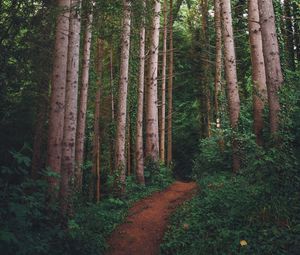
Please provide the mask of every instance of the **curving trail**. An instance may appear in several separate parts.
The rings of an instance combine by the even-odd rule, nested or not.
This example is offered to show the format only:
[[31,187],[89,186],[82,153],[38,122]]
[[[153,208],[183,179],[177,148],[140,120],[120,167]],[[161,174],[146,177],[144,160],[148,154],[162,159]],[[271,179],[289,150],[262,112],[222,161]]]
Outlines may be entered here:
[[181,204],[185,201],[191,199],[197,188],[196,183],[192,182],[186,183],[177,181],[163,191],[155,193],[149,197],[137,202],[130,210],[125,223],[124,223],[115,229],[108,241],[110,248],[106,255],[159,255],[159,247],[167,226],[168,219],[171,213],[175,210],[177,206]]

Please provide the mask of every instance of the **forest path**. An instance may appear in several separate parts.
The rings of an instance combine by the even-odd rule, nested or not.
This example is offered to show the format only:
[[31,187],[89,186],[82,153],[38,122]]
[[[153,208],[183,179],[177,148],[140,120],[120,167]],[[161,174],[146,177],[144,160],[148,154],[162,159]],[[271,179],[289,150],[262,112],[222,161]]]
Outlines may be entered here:
[[187,183],[178,181],[176,181],[164,191],[158,192],[134,204],[130,210],[125,222],[115,229],[108,241],[110,248],[106,255],[158,255],[161,241],[165,232],[170,214],[181,204],[185,201],[191,199],[197,189],[196,183],[192,182]]

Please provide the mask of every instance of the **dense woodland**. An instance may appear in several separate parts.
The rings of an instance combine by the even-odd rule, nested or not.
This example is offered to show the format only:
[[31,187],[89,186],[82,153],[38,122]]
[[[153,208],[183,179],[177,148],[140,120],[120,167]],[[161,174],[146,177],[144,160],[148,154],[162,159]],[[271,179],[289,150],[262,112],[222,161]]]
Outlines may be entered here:
[[160,248],[162,254],[217,254],[299,254],[300,247],[300,0],[66,0],[48,1],[2,0],[0,4],[0,242],[0,254],[104,254],[108,248],[107,239],[115,228],[124,221],[129,208],[137,201],[169,186],[175,179],[187,182],[197,182],[199,189],[193,199],[180,206],[172,216]]

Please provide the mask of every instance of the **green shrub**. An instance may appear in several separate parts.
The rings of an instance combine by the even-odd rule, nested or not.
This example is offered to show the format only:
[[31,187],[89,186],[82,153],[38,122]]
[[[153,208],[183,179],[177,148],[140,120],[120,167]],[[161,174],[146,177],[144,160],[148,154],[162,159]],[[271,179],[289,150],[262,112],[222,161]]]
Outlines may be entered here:
[[46,196],[48,188],[47,183],[42,180],[33,180],[29,178],[27,170],[30,164],[30,159],[22,154],[15,152],[12,154],[15,160],[11,167],[1,167],[0,192],[0,250],[7,252],[4,254],[49,254],[64,235],[63,231],[59,225],[58,209],[56,204],[49,204]]
[[257,146],[252,130],[251,112],[249,106],[244,107],[241,112],[241,123],[238,131],[235,135],[239,145],[239,155],[241,159],[241,170],[236,176],[231,173],[231,157],[230,144],[232,133],[229,128],[223,125],[223,133],[224,149],[220,150],[218,133],[213,133],[212,137],[200,141],[200,149],[193,168],[194,177],[199,183],[201,190],[190,202],[184,204],[173,216],[171,220],[171,225],[165,236],[161,249],[161,254],[200,255],[241,254],[270,255],[285,254],[294,255],[298,254],[300,249],[300,180],[299,153],[300,149],[299,138],[299,117],[300,109],[299,101],[300,95],[296,80],[291,81],[289,73],[286,78],[288,84],[281,89],[281,128],[277,137],[271,137],[266,126],[264,133],[265,143],[263,147]]
[[[182,255],[187,254],[196,255],[217,254],[296,254],[300,247],[300,222],[299,191],[291,196],[277,190],[276,186],[271,183],[259,182],[250,183],[248,176],[241,175],[233,177],[229,174],[223,173],[219,173],[213,176],[205,177],[199,184],[201,188],[201,192],[191,201],[182,206],[178,212],[172,218],[171,227],[165,236],[165,241],[161,247],[162,254],[178,254]],[[240,242],[244,240],[248,243],[242,247]],[[300,187],[298,178],[297,186],[298,191]]]
[[[49,204],[47,197],[48,189],[48,185],[46,181],[42,180],[32,180],[28,175],[28,169],[30,165],[30,159],[21,153],[12,153],[15,160],[11,167],[1,167],[0,192],[0,251],[5,251],[6,255],[57,254],[73,254],[88,255],[104,254],[107,247],[106,239],[116,226],[122,223],[127,214],[127,212],[134,202],[166,187],[173,181],[170,171],[163,167],[159,167],[151,174],[151,178],[146,186],[138,185],[132,175],[126,179],[126,194],[121,198],[105,195],[99,203],[95,204],[86,202],[84,197],[74,197],[74,216],[69,219],[67,229],[61,225],[59,209],[58,205],[54,203]],[[48,175],[54,173],[43,172]]]

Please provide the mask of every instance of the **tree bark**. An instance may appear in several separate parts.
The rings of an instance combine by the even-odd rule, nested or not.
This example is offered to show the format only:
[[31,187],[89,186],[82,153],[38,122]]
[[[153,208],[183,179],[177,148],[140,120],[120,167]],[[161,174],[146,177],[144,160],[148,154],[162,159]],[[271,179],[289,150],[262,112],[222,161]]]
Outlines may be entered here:
[[[140,34],[139,65],[139,70],[138,93],[138,107],[137,111],[136,130],[136,174],[138,183],[143,185],[145,184],[144,175],[144,161],[143,138],[143,117],[144,95],[144,88],[145,66],[145,19],[143,16],[140,30]],[[144,0],[143,3],[144,13],[146,6],[146,1]]]
[[222,83],[221,85],[222,73],[222,36],[221,19],[221,15],[220,0],[214,0],[214,4],[215,16],[214,15],[215,23],[215,27],[216,37],[215,46],[216,52],[215,69],[214,90],[215,91],[214,96],[214,103],[216,123],[220,123],[219,108],[219,92],[220,94]]
[[81,87],[80,92],[79,105],[78,118],[76,140],[76,148],[75,157],[76,161],[75,178],[75,182],[76,190],[81,191],[82,189],[82,166],[84,158],[84,146],[85,138],[86,120],[87,100],[88,96],[89,76],[90,59],[92,34],[92,29],[93,11],[91,6],[86,16],[85,27],[83,51],[82,68]]
[[126,123],[127,110],[128,76],[129,59],[130,39],[130,35],[131,13],[131,1],[127,0],[123,0],[123,9],[124,7],[123,16],[123,25],[121,53],[120,76],[119,89],[117,125],[116,139],[115,152],[115,169],[119,176],[119,181],[121,185],[121,192],[125,191],[126,166],[125,157],[125,147]]
[[210,103],[210,90],[209,86],[210,80],[209,82],[210,77],[209,68],[209,39],[207,31],[208,19],[208,4],[207,0],[201,0],[202,22],[202,36],[201,34],[202,42],[202,53],[201,60],[202,64],[201,65],[203,69],[201,80],[202,86],[202,100],[203,104],[202,117],[203,123],[202,123],[205,136],[206,137],[210,137],[210,114],[211,110]]
[[127,175],[130,176],[131,174],[131,131],[130,114],[128,110],[127,124],[128,122],[127,127]]
[[258,2],[262,36],[263,53],[264,57],[266,76],[267,90],[268,96],[269,110],[270,126],[271,134],[274,135],[278,132],[279,126],[279,120],[280,104],[279,100],[278,91],[283,82],[283,78],[281,68],[280,60],[278,43],[277,39],[275,23],[275,17],[273,5],[272,0],[260,0]]
[[165,134],[166,122],[165,118],[166,108],[166,75],[167,55],[167,0],[164,0],[163,11],[164,18],[163,25],[163,50],[162,71],[162,78],[161,99],[161,112],[160,133],[160,160],[164,165],[165,161]]
[[[239,97],[237,77],[236,66],[236,60],[235,51],[233,30],[232,23],[232,16],[230,0],[220,0],[222,13],[223,33],[224,48],[224,52],[225,60],[224,58],[227,87],[227,94],[228,98],[230,121],[231,127],[235,132],[237,129],[240,111],[240,101]],[[234,136],[232,144],[233,152],[233,172],[235,173],[239,171],[240,165],[240,159],[238,153],[238,142]]]
[[102,90],[103,70],[104,48],[104,42],[101,38],[97,38],[97,57],[96,61],[97,81],[97,90],[95,98],[95,102],[94,125],[93,148],[92,154],[93,162],[91,177],[90,188],[90,199],[96,198],[96,201],[99,201],[100,195],[100,138],[100,112],[101,94]]
[[254,130],[256,137],[256,143],[261,146],[263,145],[263,126],[264,128],[263,112],[265,105],[267,101],[267,94],[266,81],[264,60],[263,53],[262,45],[261,28],[259,22],[258,0],[248,0],[248,24],[250,44],[251,55],[252,67],[252,78],[254,86],[253,91]]
[[77,108],[78,96],[78,82],[79,60],[80,38],[80,16],[81,0],[71,0],[71,11],[69,31],[70,31],[69,38],[67,72],[65,107],[64,129],[62,150],[61,173],[60,196],[61,208],[63,215],[70,213],[71,206],[70,202],[70,198],[73,186],[72,180],[73,181],[75,166],[75,146],[76,138],[77,118],[77,114],[78,106]]
[[[111,123],[114,123],[115,121],[115,111],[114,92],[114,75],[113,62],[113,47],[110,47],[110,59],[109,63],[110,81],[110,96],[111,112],[110,110],[111,118]],[[114,144],[113,139],[110,139],[110,174],[112,175],[114,171]]]
[[156,162],[159,160],[159,143],[158,120],[158,106],[157,83],[158,63],[159,41],[160,17],[161,4],[159,0],[154,0],[154,12],[152,22],[152,32],[151,37],[149,71],[149,81],[147,94],[148,98],[147,102],[147,106],[146,133],[146,157]]
[[[52,74],[51,95],[50,102],[49,125],[47,148],[47,166],[54,172],[58,174],[61,172],[62,146],[64,123],[65,99],[66,77],[67,66],[68,48],[70,5],[70,0],[60,0],[58,3],[58,7],[60,11],[56,21],[55,43],[54,54],[54,60]],[[57,195],[59,180],[57,177],[49,177],[48,179],[50,187],[49,194],[50,196],[55,198]]]
[[111,118],[113,122],[115,119],[115,113],[114,96],[113,85],[114,81],[113,64],[113,49],[111,46],[110,51],[110,88],[111,92],[110,90],[111,100]]
[[173,7],[173,0],[170,0],[170,5],[169,10],[170,14],[169,21],[169,67],[168,88],[168,114],[167,118],[168,120],[168,127],[167,134],[168,138],[167,143],[167,163],[168,167],[170,167],[172,162],[172,124],[173,104],[173,68],[174,70],[173,64],[174,59],[173,38],[173,13],[172,15]]

